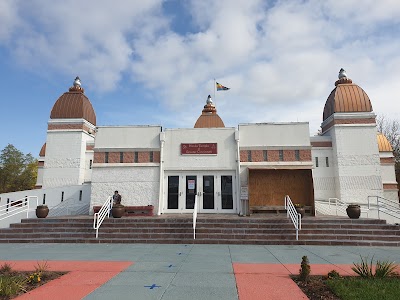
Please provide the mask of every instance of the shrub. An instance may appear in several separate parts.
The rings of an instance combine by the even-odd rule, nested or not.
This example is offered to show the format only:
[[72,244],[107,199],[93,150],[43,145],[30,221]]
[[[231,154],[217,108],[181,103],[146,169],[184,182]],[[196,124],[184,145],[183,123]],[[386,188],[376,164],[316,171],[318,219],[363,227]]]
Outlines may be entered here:
[[373,256],[368,263],[368,257],[363,258],[361,255],[361,263],[353,263],[354,267],[351,269],[362,278],[382,278],[396,276],[398,275],[395,270],[397,266],[394,262],[382,261],[377,261],[375,268],[375,273],[373,273]]
[[331,279],[336,279],[341,278],[340,274],[335,270],[331,270],[328,274],[328,278]]
[[309,263],[308,257],[307,256],[303,256],[302,258],[301,267],[299,271],[299,279],[302,281],[309,281],[309,278],[311,269]]
[[21,290],[25,292],[24,288],[24,284],[27,280],[21,276],[0,276],[0,296],[6,296],[8,297],[16,295]]
[[12,273],[13,271],[12,266],[10,264],[6,263],[5,262],[2,266],[1,264],[0,270],[0,274],[4,274],[7,275]]

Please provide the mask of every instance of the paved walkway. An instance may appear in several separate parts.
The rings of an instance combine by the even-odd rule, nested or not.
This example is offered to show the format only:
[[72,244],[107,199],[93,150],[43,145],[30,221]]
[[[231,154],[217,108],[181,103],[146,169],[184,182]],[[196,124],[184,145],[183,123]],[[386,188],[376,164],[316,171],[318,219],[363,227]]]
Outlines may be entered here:
[[46,260],[53,270],[67,270],[71,273],[20,298],[25,299],[152,299],[173,300],[188,299],[192,300],[203,299],[308,299],[287,276],[291,274],[298,274],[299,266],[303,255],[307,255],[311,264],[312,274],[325,274],[335,268],[342,275],[351,274],[351,263],[360,261],[360,255],[372,257],[376,260],[386,260],[400,262],[400,248],[391,247],[281,246],[223,245],[172,245],[136,244],[0,244],[0,264],[11,261],[15,268],[32,270],[34,264]]

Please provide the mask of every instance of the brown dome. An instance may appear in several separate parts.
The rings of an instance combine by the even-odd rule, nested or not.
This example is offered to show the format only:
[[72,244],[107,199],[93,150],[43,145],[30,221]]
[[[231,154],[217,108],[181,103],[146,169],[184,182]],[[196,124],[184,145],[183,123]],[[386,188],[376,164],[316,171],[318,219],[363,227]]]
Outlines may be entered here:
[[380,133],[378,133],[377,136],[377,140],[378,144],[379,152],[392,152],[393,150],[391,145],[384,134]]
[[204,107],[200,116],[197,120],[194,126],[194,128],[221,128],[225,127],[225,126],[222,120],[217,113],[217,111],[213,103],[212,102],[211,96],[208,96],[206,105]]
[[331,92],[325,104],[323,115],[323,122],[334,113],[339,112],[372,112],[372,106],[369,98],[365,91],[357,85],[352,83],[352,80],[348,78],[343,69],[342,68],[339,75],[339,79],[335,83],[336,88]]
[[46,143],[44,143],[39,153],[40,158],[41,157],[45,157],[46,149]]
[[56,102],[53,107],[50,115],[50,119],[67,119],[82,118],[94,125],[96,125],[96,116],[94,110],[90,101],[84,94],[84,89],[80,85],[80,80],[78,85],[76,83],[79,79],[78,76],[76,80],[75,78],[74,86],[69,89],[69,92],[64,93]]

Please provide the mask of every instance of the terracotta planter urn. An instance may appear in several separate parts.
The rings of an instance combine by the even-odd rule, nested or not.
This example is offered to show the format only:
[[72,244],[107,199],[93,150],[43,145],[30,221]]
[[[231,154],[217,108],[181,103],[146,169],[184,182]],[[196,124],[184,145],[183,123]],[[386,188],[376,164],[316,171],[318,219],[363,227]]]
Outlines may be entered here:
[[49,207],[48,209],[47,205],[38,205],[36,209],[36,214],[37,218],[46,218],[49,212]]
[[354,204],[349,204],[346,210],[348,216],[352,219],[357,219],[359,218],[361,214],[361,210],[360,205]]
[[121,218],[125,213],[125,209],[124,205],[119,204],[115,204],[114,206],[113,204],[112,211],[112,216],[115,218]]

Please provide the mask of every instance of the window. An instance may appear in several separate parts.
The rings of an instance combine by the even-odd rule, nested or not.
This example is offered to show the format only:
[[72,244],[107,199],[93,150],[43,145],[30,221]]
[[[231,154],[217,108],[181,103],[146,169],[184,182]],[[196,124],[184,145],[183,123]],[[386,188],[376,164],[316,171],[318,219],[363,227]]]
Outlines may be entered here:
[[315,166],[318,167],[319,167],[318,157],[315,157]]
[[268,161],[268,154],[267,150],[263,150],[263,157],[264,161]]
[[252,159],[251,150],[248,150],[247,153],[248,162],[252,162]]
[[64,191],[62,191],[61,198],[61,202],[63,202],[64,198]]
[[43,204],[42,202],[43,206],[46,202],[46,194],[43,194]]
[[124,153],[122,152],[120,152],[120,163],[123,163],[124,155]]
[[300,155],[299,150],[295,150],[295,159],[296,161],[300,161]]
[[92,169],[93,160],[90,160],[89,163],[89,169]]
[[284,159],[284,155],[283,150],[279,150],[279,161],[283,161]]
[[153,151],[150,151],[150,162],[153,162],[154,158],[154,154]]
[[105,163],[108,163],[109,157],[109,153],[107,152],[105,152]]
[[138,163],[138,152],[135,152],[134,155],[134,162],[137,163]]
[[80,190],[79,197],[79,201],[82,201],[82,190]]
[[326,159],[326,167],[329,167],[329,160],[327,156]]

